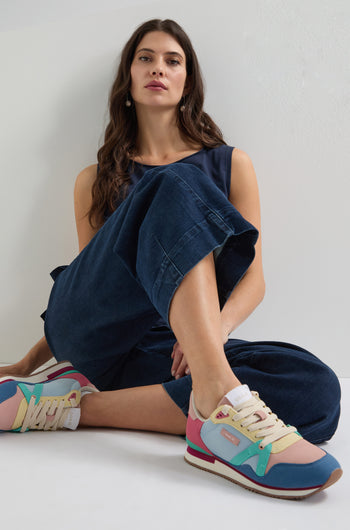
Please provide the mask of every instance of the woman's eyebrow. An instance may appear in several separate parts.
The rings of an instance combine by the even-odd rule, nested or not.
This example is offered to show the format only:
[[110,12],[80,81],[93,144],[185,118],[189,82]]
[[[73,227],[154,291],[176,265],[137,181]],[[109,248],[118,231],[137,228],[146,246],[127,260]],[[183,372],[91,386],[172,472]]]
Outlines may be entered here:
[[[182,55],[179,53],[175,51],[168,51],[163,55],[176,55],[182,59],[183,59]],[[142,48],[135,53],[138,53],[143,51],[152,52],[150,53],[155,53],[155,51],[151,49],[147,48]]]

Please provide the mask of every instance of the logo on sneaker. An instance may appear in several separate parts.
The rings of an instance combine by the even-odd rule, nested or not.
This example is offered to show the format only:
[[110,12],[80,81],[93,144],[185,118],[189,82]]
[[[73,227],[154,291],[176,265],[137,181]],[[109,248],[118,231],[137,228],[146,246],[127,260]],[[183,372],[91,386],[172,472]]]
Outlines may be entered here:
[[241,440],[228,431],[224,428],[222,428],[220,432],[221,435],[227,439],[236,446],[238,446],[239,445]]

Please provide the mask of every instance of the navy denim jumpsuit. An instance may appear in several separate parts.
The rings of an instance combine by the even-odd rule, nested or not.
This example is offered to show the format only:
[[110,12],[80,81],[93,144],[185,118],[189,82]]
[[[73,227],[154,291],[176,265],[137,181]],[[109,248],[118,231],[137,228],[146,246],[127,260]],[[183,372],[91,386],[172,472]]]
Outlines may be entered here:
[[[222,145],[215,148],[205,148],[177,162],[161,166],[149,166],[135,163],[127,196],[117,204],[117,209],[106,217],[105,223],[88,244],[68,266],[59,266],[50,273],[54,281],[46,311],[42,315],[47,342],[57,361],[68,360],[101,390],[112,390],[160,383],[187,417],[192,383],[191,374],[176,380],[171,376],[172,348],[177,339],[171,329],[168,318],[170,302],[183,277],[203,258],[213,250],[219,299],[221,310],[234,288],[243,276],[254,258],[258,231],[242,216],[229,201],[232,146]],[[331,438],[337,427],[340,411],[340,385],[334,372],[310,352],[292,344],[262,341],[254,342],[230,338],[224,348],[229,363],[239,380],[258,392],[267,405],[285,422],[296,426],[305,438],[316,444]]]

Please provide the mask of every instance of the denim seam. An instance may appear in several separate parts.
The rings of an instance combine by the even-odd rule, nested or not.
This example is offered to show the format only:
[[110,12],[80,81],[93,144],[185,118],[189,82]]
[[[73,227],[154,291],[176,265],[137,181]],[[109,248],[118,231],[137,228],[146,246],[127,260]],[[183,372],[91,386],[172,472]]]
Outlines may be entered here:
[[[195,191],[188,183],[188,182],[172,170],[169,170],[169,172],[173,173],[175,177],[179,180],[181,180],[184,185],[190,190],[195,197],[197,201],[204,205],[211,213],[217,217],[227,226],[224,220],[217,211],[212,209],[208,204],[204,202],[201,198]],[[225,195],[220,188],[217,187],[218,191],[222,193],[224,199],[229,202],[227,197]]]
[[[181,272],[173,261],[170,256],[165,249],[158,238],[155,235],[154,238],[159,245],[163,251],[164,255],[164,257],[161,263],[160,268],[155,284],[157,283],[157,281],[159,274],[163,272],[165,268],[169,263],[167,262],[169,262],[173,265],[174,269],[178,272],[180,276],[183,276]],[[175,243],[174,247],[175,246],[176,246],[179,240]],[[187,232],[183,235],[185,235],[189,232]]]
[[[172,256],[176,256],[185,243],[187,243],[196,237],[197,234],[201,232],[202,228],[201,225],[209,223],[206,217],[201,223],[197,223],[184,233],[176,242],[172,247],[168,253],[161,244],[159,240],[155,236],[155,241],[159,244],[162,249],[164,253],[164,257],[160,265],[159,271],[156,279],[153,286],[152,293],[152,299],[156,296],[161,285],[161,280],[163,277],[166,269],[171,265],[173,266],[178,275],[178,277],[175,282],[177,286],[179,282],[178,280],[184,277],[183,273],[180,271],[173,261]],[[211,213],[207,215],[211,219],[217,224],[219,223],[215,217],[214,220]],[[230,230],[231,234],[234,234],[232,230],[225,224],[228,230]],[[157,286],[157,292],[155,290]]]
[[224,241],[215,249],[226,243],[229,237],[235,235],[235,233],[223,220],[221,223],[221,217],[214,214],[210,212],[201,222],[197,223],[193,226],[179,238],[166,255],[170,261],[178,255],[179,251],[183,246],[186,243],[193,240],[199,234],[203,232],[203,228],[208,225],[212,222],[218,227],[222,230],[225,235]]

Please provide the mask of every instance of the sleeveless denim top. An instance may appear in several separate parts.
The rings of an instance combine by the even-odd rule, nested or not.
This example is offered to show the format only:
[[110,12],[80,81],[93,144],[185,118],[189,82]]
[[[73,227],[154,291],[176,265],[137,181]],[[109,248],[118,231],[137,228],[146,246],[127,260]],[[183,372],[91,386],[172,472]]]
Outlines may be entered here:
[[[229,198],[231,178],[231,158],[234,147],[227,145],[221,145],[214,148],[204,147],[199,151],[173,163],[164,165],[164,167],[169,166],[177,162],[193,164],[195,165],[210,177],[227,198]],[[134,172],[129,172],[131,180],[127,190],[126,198],[132,191],[145,172],[149,169],[160,166],[142,164],[134,161]],[[151,329],[169,328],[161,316]],[[120,197],[115,204],[116,208],[121,204],[122,200]],[[106,211],[104,215],[105,220],[112,214]],[[97,173],[99,170],[99,165],[97,165]],[[129,166],[131,169],[131,161]]]

